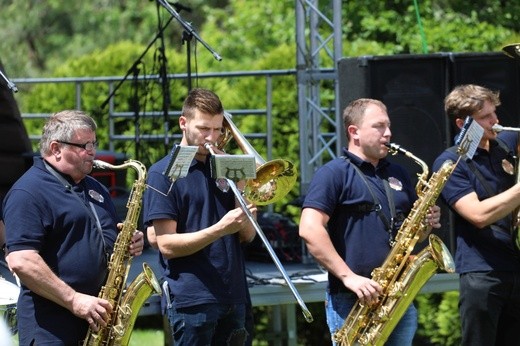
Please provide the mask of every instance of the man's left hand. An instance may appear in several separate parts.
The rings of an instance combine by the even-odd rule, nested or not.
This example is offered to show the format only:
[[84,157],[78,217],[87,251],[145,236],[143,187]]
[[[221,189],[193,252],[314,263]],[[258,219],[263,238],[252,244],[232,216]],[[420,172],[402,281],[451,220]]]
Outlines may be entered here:
[[133,256],[138,256],[142,254],[144,247],[144,236],[143,232],[136,230],[133,235],[129,247],[130,254]]

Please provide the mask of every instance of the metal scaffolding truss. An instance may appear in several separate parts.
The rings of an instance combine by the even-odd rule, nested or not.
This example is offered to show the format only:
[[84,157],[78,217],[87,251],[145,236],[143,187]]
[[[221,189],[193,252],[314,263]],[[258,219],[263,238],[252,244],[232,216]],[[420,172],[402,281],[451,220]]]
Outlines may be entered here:
[[342,53],[341,8],[341,0],[320,1],[316,0],[296,0],[296,31],[298,96],[300,139],[300,160],[301,196],[305,195],[310,181],[315,171],[324,161],[339,155],[341,148],[341,140],[343,128],[341,120],[341,113],[339,109],[338,86],[336,67]]

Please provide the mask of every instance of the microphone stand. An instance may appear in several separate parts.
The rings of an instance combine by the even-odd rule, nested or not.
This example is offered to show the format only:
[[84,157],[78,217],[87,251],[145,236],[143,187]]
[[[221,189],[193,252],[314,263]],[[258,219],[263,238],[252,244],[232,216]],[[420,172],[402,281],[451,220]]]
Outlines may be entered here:
[[192,87],[192,84],[191,79],[192,81],[191,72],[191,43],[192,35],[185,30],[183,30],[182,39],[183,45],[185,41],[186,42],[187,56],[187,75],[188,91],[191,91]]
[[[169,140],[168,136],[169,132],[169,117],[170,97],[170,93],[169,82],[167,72],[167,59],[165,51],[164,34],[160,29],[161,27],[161,23],[160,8],[159,4],[156,4],[159,31],[160,45],[159,52],[160,74],[161,85],[162,89],[163,103],[163,110],[164,132],[164,145],[165,153],[167,153],[169,149]],[[170,16],[169,20],[173,19]]]
[[[123,78],[118,83],[114,88],[109,95],[101,105],[99,109],[103,110],[122,85],[129,77],[132,73],[133,77],[133,83],[135,88],[134,95],[134,99],[132,103],[132,109],[134,113],[135,139],[135,159],[139,161],[140,138],[139,115],[138,88],[138,78],[139,70],[138,65],[142,63],[142,59],[148,52],[152,46],[158,39],[163,37],[163,32],[172,20],[172,17],[168,19],[165,25],[161,27],[160,23],[158,32],[139,57],[134,62]],[[163,83],[167,77],[166,75],[162,75]]]
[[156,1],[165,8],[172,16],[176,18],[178,22],[182,25],[184,29],[191,37],[195,37],[214,57],[217,61],[221,61],[222,57],[211,48],[194,30],[189,23],[182,19],[176,10],[170,5],[168,1],[160,0]]
[[140,121],[139,110],[139,93],[138,88],[139,90],[138,76],[140,71],[137,65],[135,63],[132,70],[133,74],[133,78],[134,96],[132,102],[132,109],[134,113],[134,120],[135,142],[135,160],[139,160],[140,140],[140,124],[139,119]]
[[14,93],[18,92],[18,89],[15,84],[8,79],[0,69],[0,76],[4,79],[7,84],[8,88],[12,90]]
[[161,27],[159,31],[153,39],[148,45],[143,52],[137,59],[133,64],[131,68],[127,71],[126,75],[119,82],[112,91],[107,98],[101,105],[99,108],[104,109],[110,100],[115,94],[116,92],[134,71],[136,67],[140,64],[142,59],[147,53],[151,47],[157,40],[171,21],[172,19],[171,17],[165,25]]

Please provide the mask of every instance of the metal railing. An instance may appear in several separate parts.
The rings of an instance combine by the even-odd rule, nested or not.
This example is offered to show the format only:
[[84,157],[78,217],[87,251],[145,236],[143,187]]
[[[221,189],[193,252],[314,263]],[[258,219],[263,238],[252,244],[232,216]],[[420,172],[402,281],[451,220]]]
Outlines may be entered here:
[[[136,117],[136,112],[118,111],[115,101],[115,97],[110,97],[118,84],[124,82],[126,78],[121,76],[109,76],[105,77],[67,77],[45,78],[17,78],[12,81],[19,86],[21,93],[25,89],[44,84],[69,84],[74,86],[74,108],[83,110],[83,91],[88,83],[103,83],[107,84],[108,125],[106,129],[109,139],[107,150],[114,151],[116,142],[157,141],[168,143],[172,140],[180,138],[180,134],[169,133],[169,129],[165,128],[163,134],[148,134],[138,133],[134,135],[116,133],[115,121],[123,119],[131,120]],[[225,109],[233,115],[252,115],[261,117],[265,124],[265,132],[244,134],[249,138],[265,138],[267,150],[267,158],[271,160],[273,137],[272,119],[273,113],[273,94],[284,91],[275,90],[273,80],[281,76],[296,76],[296,69],[284,70],[243,71],[229,72],[203,73],[195,75],[196,80],[219,79],[262,78],[265,84],[265,96],[266,102],[265,107],[254,109]],[[20,109],[24,123],[37,119],[46,119],[51,113],[39,112],[28,112],[24,110],[22,101]],[[139,114],[140,119],[158,118],[164,116],[164,110],[158,109],[143,112]],[[157,81],[162,77],[158,75],[143,75],[136,78],[138,82]],[[169,74],[167,78],[171,81],[180,80],[186,80],[189,76],[184,72],[183,74]],[[40,140],[41,133],[28,133],[30,140],[34,143]],[[181,114],[180,110],[168,110],[168,116],[177,117]]]

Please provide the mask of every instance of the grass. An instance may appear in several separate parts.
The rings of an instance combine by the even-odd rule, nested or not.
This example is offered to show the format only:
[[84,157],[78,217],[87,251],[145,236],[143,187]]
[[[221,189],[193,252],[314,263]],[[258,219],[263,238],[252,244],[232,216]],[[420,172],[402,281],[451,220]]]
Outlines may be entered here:
[[[164,335],[163,330],[145,329],[135,329],[132,333],[129,344],[129,346],[138,346],[145,345],[156,346],[160,346],[164,345]],[[15,346],[19,345],[18,340],[18,335],[12,336],[12,345]],[[0,341],[0,345],[2,344]]]
[[155,346],[164,345],[164,334],[163,330],[149,329],[134,329],[130,339],[129,346],[137,346],[146,345]]

